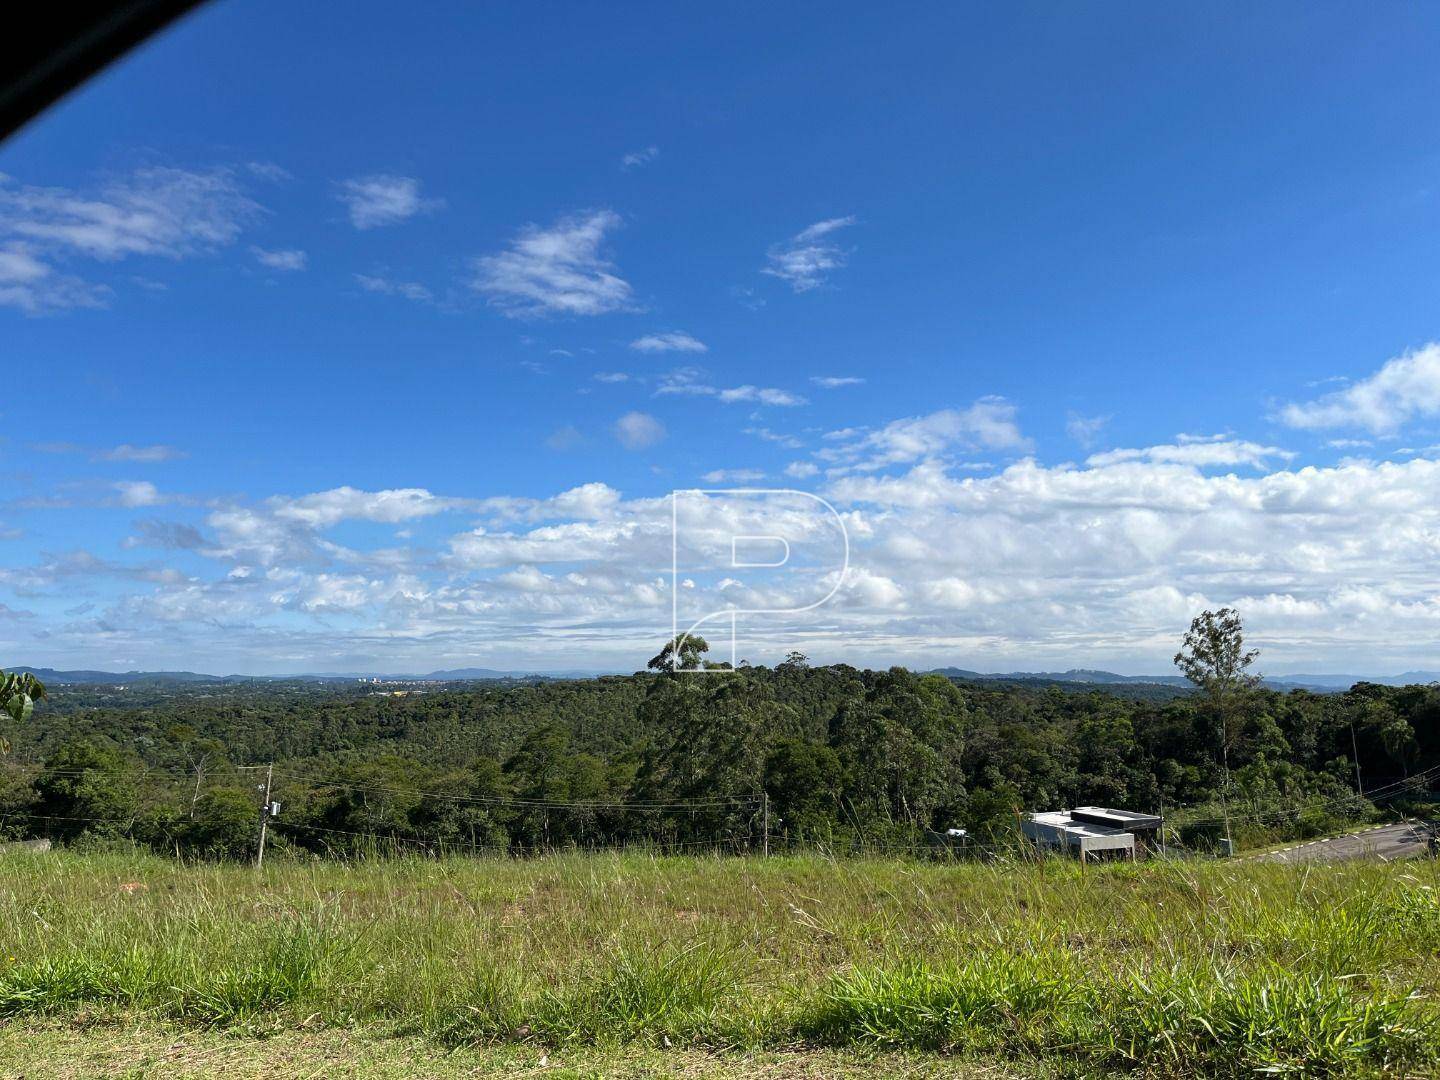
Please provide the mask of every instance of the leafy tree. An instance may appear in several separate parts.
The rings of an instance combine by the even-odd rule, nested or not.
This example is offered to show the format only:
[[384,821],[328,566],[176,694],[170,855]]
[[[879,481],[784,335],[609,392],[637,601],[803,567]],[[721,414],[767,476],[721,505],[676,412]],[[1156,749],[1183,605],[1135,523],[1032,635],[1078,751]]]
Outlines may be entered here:
[[801,837],[821,834],[833,826],[842,782],[842,769],[839,757],[830,746],[788,736],[773,743],[765,762],[764,786],[771,800],[772,824],[789,834]]
[[89,740],[66,743],[48,758],[36,783],[37,801],[35,812],[44,822],[45,831],[63,837],[73,837],[86,832],[104,835],[114,835],[124,832],[136,817],[140,800],[138,773],[133,761],[115,747]]
[[[1278,692],[1255,686],[1237,619],[1223,612],[1198,621],[1187,649],[1199,689],[1137,684],[1085,689],[1040,680],[982,681],[786,661],[711,678],[674,677],[663,652],[653,672],[579,680],[496,680],[397,697],[365,687],[298,683],[98,686],[52,689],[42,723],[0,713],[15,750],[0,774],[0,828],[9,836],[77,837],[86,830],[119,832],[166,853],[179,849],[213,857],[248,854],[254,841],[254,775],[240,775],[230,761],[275,761],[284,815],[275,841],[321,853],[365,850],[378,833],[382,850],[514,848],[593,843],[754,841],[760,823],[751,799],[767,790],[778,827],[839,843],[882,841],[910,847],[951,826],[966,825],[979,840],[1013,834],[1016,812],[1095,802],[1144,809],[1187,805],[1195,826],[1235,804],[1237,839],[1279,840],[1372,812],[1353,790],[1354,761],[1378,783],[1440,764],[1440,686],[1357,685],[1344,693]],[[681,670],[706,664],[699,642],[681,641]]]
[[710,648],[705,639],[693,634],[684,634],[666,642],[660,653],[648,661],[647,667],[651,670],[669,673],[698,670],[713,666],[703,658]]
[[989,847],[1015,838],[1017,831],[1018,815],[1023,804],[1020,792],[1013,786],[1003,783],[994,788],[979,788],[969,794],[964,818],[969,839]]
[[257,801],[246,791],[233,788],[221,788],[204,793],[191,809],[192,816],[183,830],[184,841],[193,853],[212,858],[245,859],[253,856],[256,839]]
[[1258,650],[1245,650],[1241,617],[1235,609],[1223,608],[1216,612],[1204,611],[1193,620],[1173,663],[1203,694],[1218,726],[1224,786],[1221,793],[1228,835],[1229,830],[1228,793],[1231,783],[1229,761],[1230,749],[1243,731],[1245,719],[1245,707],[1260,679],[1248,670],[1258,656]]
[[[0,672],[0,713],[7,714],[14,723],[21,724],[29,719],[33,711],[34,702],[47,696],[45,687],[31,672],[11,673]],[[8,753],[11,745],[0,732],[0,754]]]

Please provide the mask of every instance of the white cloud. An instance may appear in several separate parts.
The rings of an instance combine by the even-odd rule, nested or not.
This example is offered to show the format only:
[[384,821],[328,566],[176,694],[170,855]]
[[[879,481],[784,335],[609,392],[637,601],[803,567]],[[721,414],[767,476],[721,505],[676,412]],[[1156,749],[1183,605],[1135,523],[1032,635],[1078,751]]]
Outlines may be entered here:
[[1440,415],[1440,343],[1432,342],[1388,361],[1373,375],[1309,402],[1288,404],[1280,411],[1279,418],[1289,426],[1304,429],[1361,428],[1375,435],[1393,435],[1405,424],[1414,419]]
[[1071,411],[1067,417],[1065,429],[1068,436],[1083,448],[1088,449],[1093,446],[1100,433],[1113,417],[1108,415],[1086,416]]
[[630,342],[630,348],[642,352],[673,352],[704,353],[708,351],[707,346],[689,334],[682,331],[673,331],[647,335]]
[[328,529],[345,520],[360,520],[392,524],[430,516],[467,505],[465,501],[439,497],[422,488],[392,489],[369,491],[343,486],[325,491],[294,498],[276,497],[267,502],[268,511],[278,520],[297,523],[312,529]]
[[628,170],[649,164],[655,160],[660,154],[659,148],[653,144],[641,150],[628,153],[623,156],[621,162],[623,169]]
[[0,185],[0,231],[45,246],[108,261],[136,255],[177,258],[231,244],[246,224],[263,211],[241,190],[231,169],[195,171],[164,167],[147,167],[105,185],[97,196],[86,196],[66,189]]
[[0,174],[0,303],[34,314],[65,308],[104,306],[112,290],[56,269],[58,263],[85,260],[112,262],[132,257],[182,259],[230,245],[264,210],[244,192],[233,169],[198,170],[151,166],[108,181],[94,192],[20,185]]
[[596,210],[564,218],[546,230],[532,224],[526,227],[505,251],[477,259],[471,287],[489,297],[490,302],[510,316],[533,317],[552,315],[595,315],[634,308],[631,285],[614,272],[616,268],[599,253],[606,234],[622,224],[619,215],[609,210]]
[[420,283],[393,280],[386,277],[375,275],[353,274],[354,279],[359,286],[366,291],[386,295],[395,295],[418,303],[429,303],[434,299],[430,290]]
[[706,373],[696,367],[676,368],[661,377],[656,395],[704,396],[713,397],[725,404],[753,403],[783,407],[791,407],[807,404],[806,399],[789,391],[776,388],[758,387],[750,384],[729,388],[717,387],[706,381]]
[[763,441],[775,444],[787,449],[798,450],[804,447],[804,442],[795,436],[787,433],[777,432],[765,427],[750,427],[743,429],[742,433],[752,436]]
[[826,389],[833,389],[863,384],[867,381],[862,377],[815,376],[810,379],[811,383]]
[[[1115,665],[1163,673],[1188,618],[1205,606],[1238,605],[1269,672],[1309,662],[1376,672],[1424,666],[1440,629],[1433,568],[1440,557],[1440,461],[1360,462],[1238,475],[1145,455],[1076,467],[1023,460],[990,475],[971,476],[928,455],[900,475],[850,472],[822,489],[846,520],[853,566],[836,599],[797,625],[746,627],[751,659],[775,659],[799,639],[813,655],[877,664],[897,662],[984,668]],[[273,670],[279,656],[313,671],[327,657],[374,649],[377,671],[459,665],[424,661],[453,653],[472,657],[525,648],[527,666],[566,667],[641,663],[670,626],[669,576],[672,507],[669,498],[628,498],[604,483],[590,483],[544,498],[499,497],[477,502],[417,488],[367,492],[351,487],[210,508],[202,531],[183,522],[138,522],[135,550],[185,563],[108,561],[83,550],[0,571],[0,585],[15,589],[103,579],[129,583],[121,599],[55,621],[36,615],[51,647],[78,660],[97,648],[150,649],[155,663],[170,649],[191,648],[230,669]],[[731,505],[689,517],[684,543],[719,558],[713,572],[684,563],[695,604],[775,606],[804,592],[805,573],[735,573],[727,544],[734,535],[786,535],[798,559],[821,535],[784,506],[745,510]],[[400,526],[445,512],[467,514],[465,526],[422,548],[390,548],[388,537],[347,548],[325,534],[350,520]],[[115,488],[117,513],[168,501],[153,485],[131,480]],[[746,470],[718,470],[706,483],[746,482]],[[1174,444],[1211,448],[1235,442],[1226,437]]]
[[718,390],[717,398],[724,403],[756,402],[761,404],[785,407],[791,407],[806,404],[806,399],[791,392],[775,388],[758,387],[748,384],[742,386]]
[[761,272],[784,280],[798,293],[812,290],[824,284],[830,272],[845,267],[849,254],[832,239],[832,234],[856,223],[853,215],[820,221],[808,227],[786,242],[772,246],[767,254],[767,262]]
[[621,383],[630,381],[631,376],[626,373],[620,372],[598,372],[593,376],[594,380],[604,383],[611,384]]
[[154,484],[148,481],[119,481],[113,485],[119,505],[128,508],[138,508],[162,505],[166,500]]
[[306,251],[295,249],[266,250],[257,246],[251,246],[251,253],[262,266],[273,270],[291,272],[307,269],[308,259]]
[[28,245],[13,243],[0,249],[0,305],[13,307],[31,315],[69,308],[104,307],[110,295],[110,290],[103,286],[89,284],[75,277],[57,274],[51,266],[37,257]]
[[433,211],[444,206],[444,200],[421,196],[421,182],[418,178],[386,174],[373,174],[366,176],[348,179],[339,183],[337,197],[346,207],[352,224],[358,229],[364,230],[401,223],[421,213]]
[[159,463],[177,460],[187,455],[173,446],[161,445],[138,446],[129,444],[122,444],[115,447],[97,452],[94,456],[97,460],[116,462]]
[[567,425],[553,431],[546,439],[546,446],[553,450],[560,451],[572,449],[582,444],[584,440],[582,433],[572,425]]
[[1029,440],[1023,436],[1015,420],[1017,410],[1014,405],[999,397],[985,397],[964,409],[945,409],[926,415],[893,421],[876,430],[863,432],[848,429],[827,434],[826,438],[840,445],[817,452],[816,457],[842,470],[872,471],[957,451],[993,449],[1021,452],[1030,449]]
[[702,475],[701,479],[708,483],[737,483],[752,482],[763,480],[766,474],[762,470],[752,469],[716,469]]
[[784,471],[787,476],[798,479],[805,479],[813,477],[819,473],[819,468],[811,462],[798,461],[788,464]]
[[1183,435],[1177,444],[1155,446],[1139,449],[1117,449],[1093,455],[1087,459],[1087,465],[1102,466],[1131,461],[1180,464],[1199,468],[1245,466],[1260,469],[1266,467],[1270,459],[1291,460],[1296,454],[1279,448],[1234,439],[1212,440],[1186,439]]
[[666,432],[664,425],[652,415],[637,411],[632,411],[617,419],[613,429],[616,438],[625,448],[633,450],[643,449],[656,444],[665,438]]

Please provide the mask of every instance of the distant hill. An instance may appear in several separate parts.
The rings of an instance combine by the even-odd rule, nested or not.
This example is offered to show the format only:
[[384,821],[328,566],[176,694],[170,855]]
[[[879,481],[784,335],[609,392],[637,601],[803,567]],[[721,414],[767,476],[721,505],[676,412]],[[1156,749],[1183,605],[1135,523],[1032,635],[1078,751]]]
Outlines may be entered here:
[[1188,686],[1188,681],[1179,676],[1127,676],[1105,671],[1089,669],[1072,669],[1062,672],[1029,672],[983,673],[952,667],[934,669],[933,673],[961,679],[1037,682],[1060,682],[1106,684],[1139,683],[1178,686]]
[[220,677],[212,675],[187,671],[143,671],[111,672],[95,670],[60,670],[19,665],[10,670],[33,673],[40,681],[49,684],[117,684],[149,682],[192,683],[227,681],[261,681],[239,676]]
[[288,675],[216,675],[186,671],[141,671],[111,672],[95,670],[61,670],[20,665],[10,670],[32,673],[43,682],[56,685],[124,685],[160,683],[339,682],[356,682],[360,680],[452,682],[461,681],[489,681],[546,678],[591,678],[596,672],[565,671],[560,672],[506,671],[482,668],[466,668],[435,671],[423,674],[311,673]]
[[[955,667],[935,668],[934,673],[957,679],[1022,683],[1044,683],[1114,685],[1149,685],[1188,688],[1189,682],[1179,675],[1141,675],[1129,676],[1095,669],[1072,669],[1062,672],[1029,672],[983,673]],[[1290,674],[1263,677],[1263,684],[1268,688],[1282,691],[1301,689],[1323,692],[1344,691],[1360,681],[1395,686],[1440,682],[1440,672],[1417,670],[1389,676],[1335,674],[1329,675]]]
[[1399,686],[1440,682],[1440,671],[1417,670],[1389,676],[1333,674],[1312,675],[1308,674],[1295,674],[1280,676],[1281,681],[1299,686],[1338,689],[1347,689],[1359,682],[1366,682],[1392,686]]
[[[424,673],[308,673],[288,675],[217,675],[187,671],[139,671],[61,670],[20,665],[11,670],[33,673],[43,682],[59,685],[104,685],[299,682],[347,683],[375,679],[388,682],[449,682],[554,679],[590,679],[604,674],[627,674],[587,670],[540,671],[473,667],[437,670]],[[982,672],[956,667],[941,667],[931,672],[955,679],[1040,685],[1151,686],[1188,690],[1189,682],[1179,675],[1125,675],[1097,669],[1070,669],[1058,672]],[[1415,670],[1389,676],[1338,674],[1289,674],[1264,678],[1264,686],[1277,690],[1307,689],[1319,692],[1343,691],[1361,681],[1393,686],[1440,682],[1440,671]]]

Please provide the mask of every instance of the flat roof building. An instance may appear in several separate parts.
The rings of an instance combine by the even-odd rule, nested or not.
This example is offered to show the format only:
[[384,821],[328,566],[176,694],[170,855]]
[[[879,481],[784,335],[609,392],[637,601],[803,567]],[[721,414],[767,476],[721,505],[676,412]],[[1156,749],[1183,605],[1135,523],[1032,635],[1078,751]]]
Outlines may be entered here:
[[1102,807],[1084,806],[1069,811],[1070,816],[1076,820],[1106,827],[1126,830],[1134,832],[1149,832],[1158,831],[1162,824],[1162,818],[1154,815]]
[[1153,833],[1161,828],[1162,820],[1158,816],[1100,807],[1083,807],[1068,811],[1036,812],[1021,821],[1023,834],[1042,846],[1062,849],[1086,860],[1092,853],[1113,852],[1125,857],[1134,858],[1138,833]]

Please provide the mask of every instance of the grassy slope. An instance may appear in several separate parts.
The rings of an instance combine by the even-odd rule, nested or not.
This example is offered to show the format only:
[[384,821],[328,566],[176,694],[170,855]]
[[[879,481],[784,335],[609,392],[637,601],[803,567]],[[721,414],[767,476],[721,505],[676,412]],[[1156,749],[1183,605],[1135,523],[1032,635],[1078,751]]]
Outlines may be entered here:
[[1047,1073],[930,1055],[824,1050],[792,1050],[719,1053],[637,1046],[552,1048],[494,1045],[447,1048],[420,1037],[376,1037],[341,1031],[283,1032],[264,1039],[237,1037],[232,1033],[175,1029],[153,1024],[110,1024],[82,1029],[54,1023],[0,1025],[0,1075],[52,1080],[86,1080],[103,1075],[166,1080],[221,1076],[231,1080],[275,1080],[279,1078],[354,1077],[360,1080],[400,1080],[489,1076],[561,1080],[845,1080],[879,1076],[901,1080],[1032,1080]]
[[1440,877],[1432,863],[1295,867],[1259,864],[1078,867],[1072,863],[943,867],[901,862],[558,856],[532,862],[472,860],[310,864],[184,867],[156,857],[0,855],[0,1050],[0,1061],[50,1060],[62,1076],[68,1060],[113,1045],[150,1056],[133,1067],[184,1076],[185,1053],[166,1066],[167,1038],[258,1073],[279,1045],[288,1067],[318,1053],[317,1071],[342,1071],[326,1054],[354,1064],[355,1075],[392,1075],[408,1061],[433,1061],[436,1076],[488,1069],[524,1074],[544,1047],[556,1064],[613,1075],[734,1075],[751,1068],[779,1075],[838,1075],[867,1067],[857,1052],[905,1052],[885,1070],[962,1069],[934,1051],[955,1052],[968,1061],[1086,1072],[1140,1066],[1158,1074],[1237,1073],[1277,1064],[1360,1074],[1400,1066],[1425,1074],[1435,1066],[1434,995],[1440,984]]

